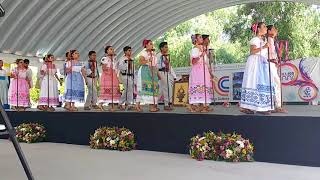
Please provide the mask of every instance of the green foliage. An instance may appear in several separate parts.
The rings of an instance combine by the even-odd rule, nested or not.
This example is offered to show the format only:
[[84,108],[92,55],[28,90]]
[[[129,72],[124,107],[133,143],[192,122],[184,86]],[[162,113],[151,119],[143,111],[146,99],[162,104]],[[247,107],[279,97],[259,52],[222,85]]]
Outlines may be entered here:
[[237,13],[232,16],[229,24],[225,24],[224,28],[225,32],[230,36],[230,42],[240,42],[243,48],[248,44],[248,40],[252,37],[252,33],[250,31],[250,27],[253,22],[260,21],[266,22],[267,25],[271,24],[275,25],[279,32],[279,40],[289,40],[289,53],[291,58],[293,59],[310,56],[319,56],[320,52],[320,48],[319,44],[320,38],[319,34],[320,30],[320,11],[310,6],[301,3],[283,2],[263,2],[261,3],[255,3],[239,6]]
[[39,99],[40,91],[40,89],[34,87],[30,89],[30,97],[32,104],[37,104]]
[[172,65],[175,67],[190,66],[190,51],[192,47],[190,35],[194,33],[209,34],[211,41],[211,48],[215,49],[216,55],[216,60],[218,64],[238,63],[245,62],[249,51],[248,41],[252,38],[252,34],[250,30],[251,24],[256,21],[264,21],[268,24],[274,24],[279,31],[279,39],[284,40],[289,40],[290,57],[294,59],[302,57],[315,56],[319,56],[320,52],[320,11],[308,5],[299,3],[281,2],[265,2],[261,3],[254,3],[242,5],[221,9],[208,13],[199,16],[189,20],[166,32],[154,42],[157,50],[160,41],[167,41],[169,46]]

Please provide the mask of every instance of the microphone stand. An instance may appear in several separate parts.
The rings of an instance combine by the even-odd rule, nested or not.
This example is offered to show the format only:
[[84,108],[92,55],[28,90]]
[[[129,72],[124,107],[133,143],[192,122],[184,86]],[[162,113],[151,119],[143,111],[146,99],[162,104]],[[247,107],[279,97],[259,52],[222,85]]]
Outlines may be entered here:
[[156,107],[155,102],[155,94],[154,90],[155,92],[154,81],[154,77],[153,62],[153,52],[151,49],[150,54],[151,54],[150,57],[151,61],[151,65],[150,70],[151,68],[152,82],[152,86],[153,98],[153,102],[154,108],[156,108],[155,105]]
[[111,112],[115,111],[114,110],[114,103],[113,105],[114,101],[114,96],[113,92],[114,94],[113,79],[114,78],[113,71],[114,71],[113,66],[113,55],[110,56],[111,62],[111,89],[112,97],[112,101],[111,105],[112,103],[111,107],[112,105]]
[[72,71],[73,67],[73,60],[72,57],[70,61],[71,63],[71,95],[70,106],[70,110],[73,111],[72,103],[73,95],[73,69]]
[[92,92],[91,103],[91,108],[93,105],[93,95],[94,97],[93,92],[94,86],[93,88],[94,84],[94,80],[95,76],[93,76],[95,71],[96,66],[94,62],[95,61],[91,61],[91,65],[90,68],[92,72],[91,73],[91,74],[92,87],[91,88]]
[[129,75],[128,77],[129,71],[129,63],[130,63],[128,58],[127,63],[126,78],[126,90],[125,88],[126,94],[126,99],[125,104],[126,102],[125,107],[127,107],[128,101],[128,83]]
[[170,65],[170,58],[171,60],[170,55],[171,54],[166,55],[169,57],[167,60],[167,56],[166,59],[167,61],[168,59],[168,70],[166,67],[165,69],[167,77],[166,76],[167,80],[167,89],[168,103],[170,110],[171,108],[170,102],[169,87],[169,79]]
[[[206,61],[205,63],[205,58],[203,55],[203,75],[204,81],[203,79],[204,85],[204,89],[205,97],[205,101],[204,108],[206,108],[207,102],[207,95],[206,88],[207,90],[206,83],[206,76],[205,69],[205,65]],[[207,54],[207,48],[206,46],[205,51]]]
[[19,68],[17,65],[16,72],[16,82],[17,80],[16,85],[16,100],[17,98],[16,102],[17,106],[16,106],[18,113],[20,110],[18,102],[19,104]]
[[[214,86],[215,86],[214,82],[214,78],[213,76],[212,85],[213,85],[212,88],[213,97],[214,105],[213,103],[214,107],[216,104],[215,97],[215,93]],[[214,71],[215,67],[215,60],[216,56],[214,54],[213,64],[212,62],[213,66],[211,72]],[[212,50],[214,49],[209,49],[209,57],[213,57],[211,55],[211,50]]]
[[132,73],[131,71],[132,75],[132,81],[133,79],[132,86],[132,100],[133,106],[135,104],[134,100],[135,100],[134,96],[135,86],[134,88],[135,78],[135,70],[134,61],[132,61]]
[[49,102],[50,104],[49,100],[49,96],[50,98],[49,93],[49,62],[47,62],[47,79],[48,77],[47,84],[48,82],[47,86],[47,90],[48,100],[47,98],[48,109],[47,109],[48,111],[50,109]]

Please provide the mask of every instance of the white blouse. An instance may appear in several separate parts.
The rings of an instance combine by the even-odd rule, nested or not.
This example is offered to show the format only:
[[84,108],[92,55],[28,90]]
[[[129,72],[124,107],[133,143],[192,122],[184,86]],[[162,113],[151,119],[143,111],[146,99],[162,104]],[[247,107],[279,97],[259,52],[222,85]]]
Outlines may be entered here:
[[190,62],[192,66],[192,59],[195,59],[200,58],[199,62],[203,63],[203,60],[208,66],[209,64],[209,59],[207,55],[207,52],[203,57],[199,58],[203,52],[203,50],[202,52],[199,48],[195,47],[191,50],[190,56],[191,62]]
[[[255,37],[250,40],[250,45],[253,46],[253,45],[257,47],[255,48],[261,48],[267,43],[262,39],[259,38],[259,37]],[[260,51],[254,54],[256,55],[260,55],[266,58],[268,58],[268,48],[265,48]]]
[[[157,66],[157,57],[155,53],[153,52],[148,52],[144,49],[141,53],[140,56],[143,56],[145,59],[146,60],[148,61],[147,65]],[[152,65],[151,63],[152,61]]]
[[115,57],[113,58],[113,62],[109,56],[105,57],[104,56],[101,60],[101,64],[104,65],[105,65],[109,68],[113,67],[112,68],[112,69],[117,70],[118,68],[118,63],[119,65],[117,58]]

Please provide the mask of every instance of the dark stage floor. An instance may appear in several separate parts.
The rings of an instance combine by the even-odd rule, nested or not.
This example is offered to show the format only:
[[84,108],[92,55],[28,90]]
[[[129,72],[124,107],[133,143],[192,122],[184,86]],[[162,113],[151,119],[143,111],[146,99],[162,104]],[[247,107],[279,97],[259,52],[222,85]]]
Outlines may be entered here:
[[[302,105],[287,105],[283,107],[288,110],[287,114],[277,113],[270,115],[273,116],[297,116],[320,117],[320,106]],[[194,114],[200,114],[221,115],[231,115],[233,116],[244,115],[244,114],[240,112],[238,107],[234,105],[228,108],[222,107],[224,106],[219,105],[213,106],[214,105],[210,106],[214,109],[214,111],[209,113],[191,113]],[[163,106],[159,104],[159,109],[160,107],[161,111],[156,113],[175,114],[192,114],[188,112],[187,113],[186,108],[182,107],[175,107],[173,111],[167,112],[169,111],[163,111]],[[77,112],[86,112],[90,113],[95,112],[100,112],[94,110],[86,111],[82,108],[84,107],[79,107],[79,111]],[[56,112],[67,112],[65,109],[61,108],[56,108]],[[40,111],[39,110],[35,108],[27,109],[27,111],[32,111],[30,112],[38,111]],[[143,114],[144,113],[149,113],[148,109],[145,105]],[[132,111],[118,111],[115,113],[121,113],[128,112],[132,113]],[[250,115],[253,116],[263,116],[265,115],[256,114],[254,115]],[[106,109],[109,107],[105,107]]]
[[224,108],[220,106],[215,106],[215,112],[207,114],[194,114],[186,113],[185,108],[178,108],[173,112],[146,113],[123,112],[109,113],[111,112],[82,112],[70,113],[57,110],[57,112],[52,113],[32,111],[24,112],[7,112],[14,126],[24,122],[38,122],[43,124],[47,128],[48,134],[47,142],[87,145],[89,141],[89,136],[93,133],[95,129],[104,126],[112,126],[125,127],[131,129],[137,137],[138,149],[154,151],[179,153],[188,154],[188,146],[190,138],[199,133],[210,130],[214,131],[233,132],[238,132],[251,140],[255,147],[255,157],[256,161],[311,166],[320,166],[320,156],[318,156],[320,147],[320,106],[308,106],[292,105],[285,107],[289,110],[289,114],[274,114],[270,116],[256,115],[245,115],[239,112],[238,108],[234,106],[230,108]]

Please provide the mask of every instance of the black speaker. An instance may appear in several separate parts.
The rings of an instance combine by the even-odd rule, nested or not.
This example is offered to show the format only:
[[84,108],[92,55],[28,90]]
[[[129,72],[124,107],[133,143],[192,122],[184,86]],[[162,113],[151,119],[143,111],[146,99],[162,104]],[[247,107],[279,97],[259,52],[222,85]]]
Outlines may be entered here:
[[5,15],[5,11],[1,4],[0,5],[0,17],[3,17]]

